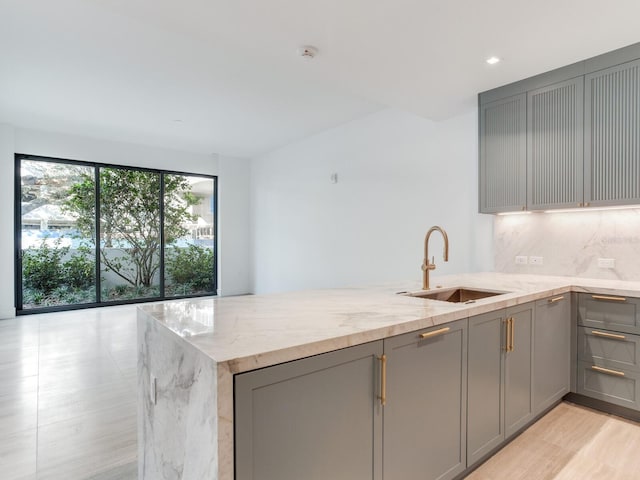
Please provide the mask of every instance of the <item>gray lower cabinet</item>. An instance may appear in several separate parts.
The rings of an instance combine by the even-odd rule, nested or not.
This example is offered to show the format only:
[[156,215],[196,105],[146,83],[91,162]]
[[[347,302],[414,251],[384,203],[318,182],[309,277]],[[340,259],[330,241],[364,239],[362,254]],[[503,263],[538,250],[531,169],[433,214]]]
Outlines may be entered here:
[[578,356],[579,360],[589,362],[594,365],[610,369],[621,370],[628,370],[640,372],[640,336],[636,335],[603,330],[586,327],[578,327]]
[[383,476],[385,480],[442,480],[454,478],[466,469],[466,389],[467,367],[467,319],[437,327],[390,338],[384,341],[387,377],[384,416]]
[[[403,480],[445,480],[455,478],[466,469],[467,318],[444,325],[238,375],[235,379],[235,434],[236,480]],[[385,397],[385,407],[380,398]]]
[[533,419],[533,407],[532,342],[534,315],[534,303],[530,303],[469,318],[468,366],[467,466],[472,466],[526,425]]
[[508,439],[533,420],[533,350],[532,346],[534,314],[534,303],[529,303],[523,305],[509,308],[506,313],[507,320],[511,319],[511,333],[510,350],[505,353],[505,434]]
[[609,369],[595,365],[591,362],[578,361],[577,388],[577,393],[600,400],[635,410],[640,410],[640,373],[635,371],[629,371]]
[[500,445],[504,440],[504,350],[507,343],[505,338],[506,328],[505,320],[507,315],[504,309],[469,318],[468,360],[468,409],[467,432],[467,463],[470,467]]
[[576,380],[576,393],[635,410],[640,410],[640,334],[640,299],[606,294],[589,294],[583,293],[578,295],[578,358]]
[[571,316],[571,303],[570,294],[566,293],[536,302],[534,328],[534,357],[534,384],[533,388],[534,414],[538,415],[560,400],[570,390]]
[[640,334],[640,299],[615,295],[601,294],[590,294],[582,293],[578,295],[578,325],[599,329],[636,334]]
[[383,341],[378,341],[238,375],[235,378],[235,457],[236,480],[376,480],[382,478],[382,409],[377,395],[379,391],[379,358],[383,352]]

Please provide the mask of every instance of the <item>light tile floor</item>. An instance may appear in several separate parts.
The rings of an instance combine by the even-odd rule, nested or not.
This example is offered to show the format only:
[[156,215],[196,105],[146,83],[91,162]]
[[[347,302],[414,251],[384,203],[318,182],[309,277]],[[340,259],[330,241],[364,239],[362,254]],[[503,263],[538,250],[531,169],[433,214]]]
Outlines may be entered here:
[[[0,320],[0,480],[135,480],[137,476],[136,399],[136,306],[120,306],[69,312],[23,316],[16,319]],[[640,425],[563,402],[469,476],[468,480],[570,480],[640,480]]]
[[137,478],[136,394],[136,306],[119,306],[70,312],[32,315],[0,321],[0,477],[4,480],[62,479],[67,480],[133,480]]

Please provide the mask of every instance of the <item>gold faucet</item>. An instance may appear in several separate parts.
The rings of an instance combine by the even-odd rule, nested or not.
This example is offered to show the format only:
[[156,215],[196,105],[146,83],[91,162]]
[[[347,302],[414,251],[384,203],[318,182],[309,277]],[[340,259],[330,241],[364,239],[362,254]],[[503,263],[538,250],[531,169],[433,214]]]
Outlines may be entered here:
[[424,244],[424,260],[422,265],[423,275],[423,290],[429,290],[429,271],[435,269],[436,267],[433,256],[431,263],[429,263],[428,244],[431,235],[434,231],[438,231],[442,234],[444,241],[444,251],[443,255],[444,261],[448,261],[448,252],[449,248],[447,232],[439,226],[433,226],[428,231],[425,237]]

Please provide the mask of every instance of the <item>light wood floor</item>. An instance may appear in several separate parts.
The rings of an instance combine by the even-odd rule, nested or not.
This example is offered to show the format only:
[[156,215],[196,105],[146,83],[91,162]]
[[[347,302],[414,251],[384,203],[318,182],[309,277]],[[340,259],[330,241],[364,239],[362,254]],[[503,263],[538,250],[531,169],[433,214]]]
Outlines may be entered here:
[[137,351],[135,306],[124,306],[51,314],[31,315],[8,320],[0,320],[0,480],[133,480],[137,478],[137,421],[136,377]]
[[[9,320],[0,320],[0,480],[135,480],[137,476],[136,395],[136,321],[135,306],[121,306],[62,313],[26,316]],[[471,480],[544,480],[548,479],[603,480],[640,480],[640,425],[563,402],[467,478]]]
[[470,480],[631,480],[640,480],[640,424],[568,403],[561,403],[512,442],[466,478]]

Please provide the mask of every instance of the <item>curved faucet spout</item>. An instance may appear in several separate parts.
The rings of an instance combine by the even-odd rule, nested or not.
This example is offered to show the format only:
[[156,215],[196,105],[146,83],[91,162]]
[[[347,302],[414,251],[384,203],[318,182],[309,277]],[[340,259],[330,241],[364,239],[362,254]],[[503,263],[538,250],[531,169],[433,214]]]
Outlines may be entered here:
[[435,270],[436,266],[433,258],[431,262],[429,262],[428,245],[431,234],[435,231],[439,231],[443,237],[444,241],[444,250],[443,255],[444,261],[448,261],[448,255],[449,249],[448,236],[445,230],[439,226],[432,226],[426,234],[424,242],[424,258],[422,266],[423,274],[423,290],[429,290],[429,270]]

